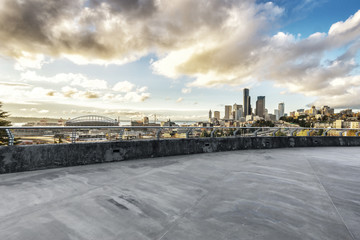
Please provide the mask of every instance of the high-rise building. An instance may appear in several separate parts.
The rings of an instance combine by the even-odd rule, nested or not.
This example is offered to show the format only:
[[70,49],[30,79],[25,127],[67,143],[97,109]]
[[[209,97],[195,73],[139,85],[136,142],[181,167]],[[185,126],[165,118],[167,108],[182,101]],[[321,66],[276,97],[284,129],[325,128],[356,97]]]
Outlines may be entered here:
[[248,116],[246,115],[251,115],[252,110],[251,109],[251,99],[249,95],[249,89],[245,88],[243,90],[243,101],[244,117]]
[[212,112],[213,111],[209,110],[209,119],[213,118],[212,117]]
[[333,111],[333,109],[332,109],[328,106],[323,106],[321,109],[321,114],[323,115],[327,115],[327,116],[331,115],[331,111]]
[[278,104],[279,118],[283,117],[285,113],[285,107],[283,102]]
[[280,116],[279,118],[279,110],[278,109],[274,109],[274,114],[276,118],[276,121],[279,120]]
[[243,116],[243,110],[242,105],[237,105],[237,108],[234,112],[233,110],[234,116],[234,120],[239,121],[240,121]]
[[265,96],[258,96],[256,103],[256,111],[255,115],[259,116],[260,117],[264,117],[265,115]]
[[315,116],[317,113],[316,107],[315,106],[311,106],[313,107],[310,109],[310,115]]
[[231,111],[232,113],[232,106],[230,105],[225,105],[225,114],[224,119],[228,120],[228,118],[229,120],[231,115],[232,117]]
[[[243,109],[242,105],[239,105],[235,103],[233,106],[232,116],[234,117],[231,117],[235,120],[240,120],[241,116],[242,118],[243,113]],[[241,114],[240,112],[241,110]]]
[[214,117],[216,120],[220,120],[220,112],[218,111],[214,111]]

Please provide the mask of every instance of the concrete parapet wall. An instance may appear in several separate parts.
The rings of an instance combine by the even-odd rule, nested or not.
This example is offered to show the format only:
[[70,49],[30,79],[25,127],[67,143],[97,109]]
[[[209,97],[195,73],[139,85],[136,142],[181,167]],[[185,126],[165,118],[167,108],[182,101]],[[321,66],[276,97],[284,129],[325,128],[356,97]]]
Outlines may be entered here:
[[159,157],[176,155],[202,153],[225,151],[251,149],[263,149],[278,148],[301,147],[340,146],[360,146],[360,137],[327,137],[318,136],[314,137],[242,137],[178,139],[123,141],[109,142],[87,143],[63,144],[42,145],[20,146],[4,146],[0,147],[0,173],[8,173],[51,168],[63,167],[98,163],[119,161],[131,159]]

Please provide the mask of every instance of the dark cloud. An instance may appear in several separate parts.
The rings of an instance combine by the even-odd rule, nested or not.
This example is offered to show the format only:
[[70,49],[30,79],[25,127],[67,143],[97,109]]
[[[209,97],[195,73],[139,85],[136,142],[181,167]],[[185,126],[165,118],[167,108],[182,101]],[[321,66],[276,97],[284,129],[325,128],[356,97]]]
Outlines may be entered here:
[[[10,45],[7,49],[8,53],[14,56],[21,55],[20,51],[26,51],[31,52],[38,49],[32,48],[35,46],[51,46],[56,41],[50,33],[52,27],[65,18],[72,18],[75,14],[77,12],[81,10],[80,5],[76,3],[78,1],[64,0],[51,1],[35,0],[23,1],[3,0],[0,12],[0,39],[2,43],[7,43]],[[51,49],[51,52],[57,52],[56,49]]]
[[154,0],[90,0],[90,6],[95,8],[102,4],[108,4],[112,13],[119,13],[126,16],[138,18],[143,18],[151,16],[156,10],[156,6],[155,5]]
[[50,91],[45,95],[50,96],[54,96],[56,92],[54,91]]
[[91,99],[95,99],[100,97],[99,94],[92,92],[88,92],[90,91],[86,92],[85,91],[84,97],[85,95],[85,98]]
[[[212,87],[224,84],[239,85],[254,81],[273,80],[278,86],[287,87],[290,91],[319,96],[347,93],[355,94],[353,88],[359,87],[354,81],[340,86],[333,83],[341,81],[350,81],[349,77],[359,65],[354,62],[359,49],[360,27],[360,11],[343,22],[334,23],[327,33],[316,33],[304,39],[299,39],[295,36],[281,32],[273,35],[277,21],[288,12],[275,3],[280,2],[288,6],[284,0],[279,0],[274,2],[249,0],[176,0],[166,1],[144,0],[59,0],[55,1],[41,0],[1,0],[0,5],[0,53],[17,58],[40,54],[56,57],[61,56],[80,63],[114,63],[121,64],[134,61],[150,53],[158,54],[158,60],[152,63],[154,72],[173,78],[186,75],[195,79],[189,86]],[[296,0],[292,11],[315,7],[315,1]],[[325,59],[328,52],[346,48],[346,53],[335,59]],[[75,94],[71,89],[63,94],[70,98]],[[133,94],[123,97],[127,99],[140,99]],[[88,97],[98,97],[93,94]],[[139,100],[146,99],[145,95]]]

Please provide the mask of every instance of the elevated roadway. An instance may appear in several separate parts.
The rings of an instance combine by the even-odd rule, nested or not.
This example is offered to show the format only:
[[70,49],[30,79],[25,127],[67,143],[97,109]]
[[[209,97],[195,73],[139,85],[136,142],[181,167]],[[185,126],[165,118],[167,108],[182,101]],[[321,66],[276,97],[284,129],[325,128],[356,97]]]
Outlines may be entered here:
[[360,239],[360,161],[358,157],[360,147],[325,147],[317,148],[268,149],[210,153],[137,160],[0,175],[0,240],[18,240],[29,239],[44,240],[77,239],[82,240],[97,239],[176,240],[195,239],[199,240],[238,239],[320,239],[349,240]]

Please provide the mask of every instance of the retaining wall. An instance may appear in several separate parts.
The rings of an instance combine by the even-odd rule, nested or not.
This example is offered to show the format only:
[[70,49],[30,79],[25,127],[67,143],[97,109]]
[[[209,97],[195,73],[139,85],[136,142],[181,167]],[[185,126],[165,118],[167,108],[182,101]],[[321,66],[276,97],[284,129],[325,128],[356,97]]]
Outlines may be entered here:
[[277,148],[300,147],[341,146],[360,146],[360,137],[328,137],[317,136],[315,137],[244,137],[177,139],[147,140],[88,143],[62,144],[19,146],[0,146],[0,173],[8,173],[62,167],[117,161],[132,159],[158,157],[187,154],[203,153],[225,151],[251,149],[264,149]]

